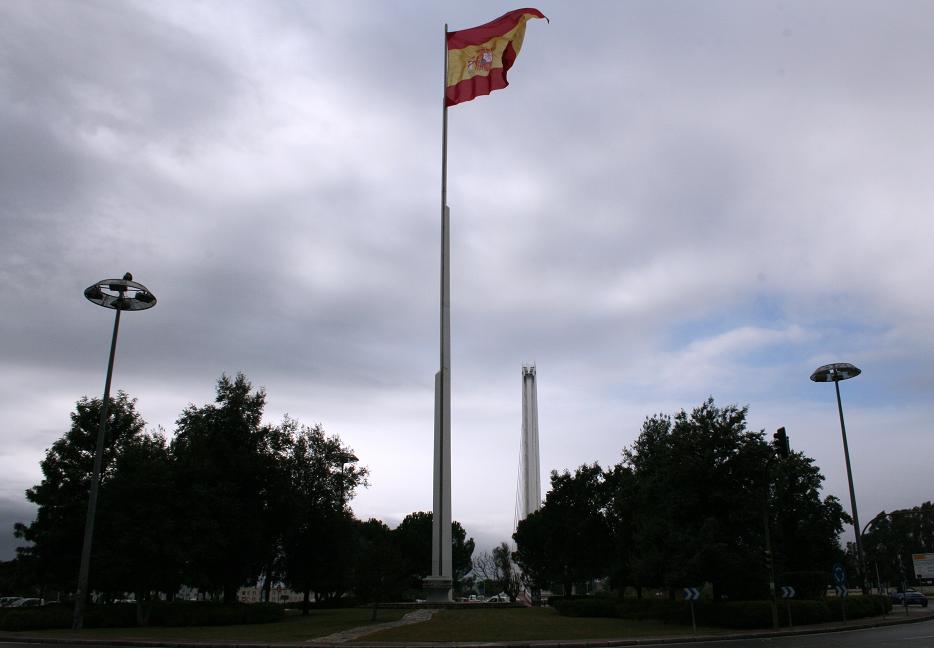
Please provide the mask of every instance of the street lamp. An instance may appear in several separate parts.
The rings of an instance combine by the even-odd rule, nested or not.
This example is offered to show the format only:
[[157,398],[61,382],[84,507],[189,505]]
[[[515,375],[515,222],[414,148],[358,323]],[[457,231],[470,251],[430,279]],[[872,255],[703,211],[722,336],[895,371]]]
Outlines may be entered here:
[[866,591],[865,580],[865,568],[861,538],[861,530],[859,522],[849,454],[839,386],[840,381],[855,377],[862,373],[860,369],[849,363],[833,363],[819,367],[811,374],[810,379],[815,382],[833,382],[835,386],[847,473],[853,521],[860,574],[861,586],[864,592]]
[[100,281],[85,289],[84,294],[88,300],[100,306],[115,310],[115,316],[98,434],[96,446],[86,519],[73,621],[73,629],[81,629],[88,589],[90,558],[103,453],[108,421],[110,392],[114,360],[121,312],[143,310],[153,307],[156,302],[155,296],[143,285],[133,281],[131,273],[126,273],[122,279],[107,279]]

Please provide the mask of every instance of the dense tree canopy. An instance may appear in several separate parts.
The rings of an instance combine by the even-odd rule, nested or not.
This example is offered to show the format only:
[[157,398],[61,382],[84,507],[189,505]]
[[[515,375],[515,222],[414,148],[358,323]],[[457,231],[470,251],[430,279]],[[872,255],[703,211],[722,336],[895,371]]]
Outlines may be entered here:
[[[15,534],[32,545],[19,549],[19,556],[32,563],[41,588],[72,590],[76,582],[101,412],[102,399],[81,398],[71,416],[71,426],[67,433],[50,447],[40,465],[44,477],[40,483],[26,491],[27,499],[38,506],[36,519],[28,525],[16,524]],[[108,433],[105,443],[100,481],[100,498],[102,505],[98,513],[98,527],[106,528],[113,523],[106,518],[114,511],[104,503],[121,499],[124,495],[111,488],[111,482],[117,481],[117,490],[126,484],[119,474],[120,459],[136,446],[143,433],[145,423],[136,411],[134,401],[121,391],[111,399],[108,414]],[[98,542],[92,557],[92,564],[100,565],[99,557],[106,546]],[[92,572],[91,586],[100,588],[101,571]]]
[[[413,512],[406,516],[393,532],[399,547],[405,570],[409,577],[409,587],[413,589],[421,588],[421,581],[432,573],[431,566],[432,512]],[[452,563],[453,583],[455,591],[460,591],[465,575],[472,570],[472,557],[475,546],[473,538],[467,538],[466,531],[456,519],[452,524]]]
[[930,553],[934,547],[934,503],[927,501],[913,508],[897,510],[890,513],[883,511],[876,515],[867,525],[867,530],[863,537],[863,548],[870,576],[874,577],[877,569],[883,583],[887,583],[900,588],[903,584],[920,585],[914,574],[912,554],[919,553]]
[[834,496],[820,497],[821,486],[824,479],[814,461],[801,453],[791,453],[788,457],[776,457],[771,465],[770,502],[772,541],[774,547],[776,574],[781,582],[783,573],[793,572],[816,571],[828,572],[831,566],[842,557],[838,539],[844,524],[850,522],[850,517],[844,511],[838,499]]
[[611,561],[610,529],[606,514],[608,495],[604,473],[598,464],[580,466],[573,474],[552,472],[551,485],[541,509],[531,514],[519,524],[514,537],[517,544],[516,560],[534,587],[547,587],[552,583],[560,583],[569,595],[573,584],[606,575]]
[[264,509],[263,493],[265,464],[262,451],[272,430],[261,422],[266,397],[264,390],[252,391],[252,386],[241,373],[232,380],[224,375],[218,382],[215,403],[200,407],[188,406],[177,421],[177,430],[171,446],[180,498],[185,502],[185,519],[181,529],[189,565],[186,571],[194,576],[190,584],[206,590],[223,590],[225,602],[234,602],[238,588],[244,581],[260,572],[267,539],[259,522],[263,519]]
[[385,601],[401,599],[409,581],[409,575],[406,570],[397,538],[386,524],[379,520],[372,518],[364,522],[356,522],[354,537],[355,544],[354,589],[357,595],[364,600],[373,602],[373,619],[375,621],[378,603]]
[[[110,594],[132,592],[140,602],[160,591],[171,596],[182,583],[235,600],[237,589],[245,583],[283,581],[306,596],[321,600],[351,593],[375,601],[418,595],[422,579],[431,573],[432,513],[412,512],[393,530],[378,520],[356,521],[348,504],[367,481],[367,471],[340,438],[286,417],[279,426],[262,423],[266,394],[240,375],[218,379],[215,402],[183,410],[170,443],[160,434],[146,432],[133,400],[120,392],[110,405],[91,573],[91,589]],[[576,584],[608,576],[613,587],[679,587],[712,583],[715,597],[746,598],[766,594],[765,529],[770,529],[777,581],[801,572],[824,573],[842,554],[837,539],[848,518],[836,498],[819,496],[823,477],[811,458],[775,449],[760,432],[746,429],[746,408],[716,406],[711,398],[690,412],[648,417],[620,463],[604,471],[597,463],[553,474],[542,508],[518,524],[514,554],[504,543],[478,560],[478,569],[513,598],[518,592],[517,564],[529,589],[561,587],[569,593]],[[78,400],[69,431],[51,446],[41,464],[44,480],[26,493],[38,509],[35,521],[15,527],[17,536],[31,543],[1,575],[12,583],[32,582],[41,590],[74,590],[101,407],[101,400]],[[934,540],[934,507],[928,502],[917,508],[876,516],[865,536],[866,554],[892,582],[911,570],[911,553],[929,550]],[[452,522],[454,587],[460,592],[473,565],[474,542],[459,522]]]
[[633,471],[635,507],[642,513],[634,518],[633,541],[637,548],[633,561],[633,575],[641,583],[680,587],[712,582],[715,596],[725,593],[735,596],[748,582],[763,583],[765,578],[749,578],[750,571],[763,571],[763,509],[766,499],[766,463],[770,451],[761,434],[745,429],[746,409],[733,406],[718,408],[711,398],[688,414],[682,410],[673,419],[662,415],[648,419],[633,447],[624,453],[624,463]]
[[106,490],[101,493],[98,512],[101,520],[95,531],[96,560],[93,572],[98,575],[98,587],[110,593],[133,592],[137,601],[148,600],[154,591],[175,592],[181,581],[181,555],[178,502],[172,477],[172,466],[165,439],[159,435],[137,435],[115,459],[112,478]]
[[573,473],[554,474],[542,509],[521,521],[514,536],[517,544],[516,558],[529,582],[542,587],[557,581],[569,592],[571,584],[609,575],[612,586],[677,588],[712,583],[715,597],[750,598],[766,595],[768,579],[764,552],[766,523],[770,531],[777,577],[790,572],[826,571],[841,554],[837,539],[847,518],[835,497],[820,498],[821,475],[812,460],[797,452],[786,456],[764,440],[764,433],[746,429],[746,408],[718,407],[711,398],[689,413],[682,411],[672,417],[661,414],[647,418],[636,441],[623,452],[623,462],[605,471],[596,465],[582,466]]
[[307,614],[308,595],[313,591],[318,599],[340,596],[350,588],[353,563],[353,520],[346,503],[354,494],[357,487],[365,483],[367,470],[356,466],[357,459],[350,448],[343,446],[337,436],[327,436],[321,426],[305,427],[287,418],[282,427],[287,433],[289,450],[284,461],[289,487],[284,493],[285,526],[282,541],[286,578],[293,588],[303,593],[305,602],[303,611]]
[[[234,601],[239,587],[262,578],[268,586],[276,579],[319,598],[344,594],[351,586],[355,564],[355,523],[348,503],[366,482],[367,471],[337,436],[328,436],[320,425],[308,428],[287,417],[279,426],[262,423],[265,393],[254,389],[243,375],[219,378],[215,402],[184,409],[170,445],[161,434],[147,434],[134,402],[121,392],[111,400],[91,566],[91,590],[112,594],[133,593],[139,602],[160,591],[170,596],[184,583],[209,593],[222,592],[225,601]],[[27,491],[28,499],[39,506],[34,522],[16,525],[17,535],[32,545],[20,548],[18,560],[6,570],[21,581],[25,574],[43,590],[73,591],[77,573],[102,401],[83,398],[77,404],[70,430],[51,446],[41,464],[44,481]]]

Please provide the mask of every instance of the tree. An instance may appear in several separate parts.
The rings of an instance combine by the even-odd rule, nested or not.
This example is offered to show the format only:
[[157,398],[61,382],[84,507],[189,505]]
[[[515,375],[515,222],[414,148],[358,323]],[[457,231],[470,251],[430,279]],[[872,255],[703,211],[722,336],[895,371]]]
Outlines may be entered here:
[[505,592],[512,602],[515,602],[522,588],[521,574],[513,562],[512,553],[507,543],[503,542],[488,553],[481,554],[474,562],[474,572],[481,576],[485,582],[492,582],[499,592]]
[[259,460],[262,464],[261,475],[262,526],[263,536],[262,546],[265,553],[262,558],[261,567],[262,586],[261,599],[268,602],[270,598],[273,581],[282,582],[285,578],[285,557],[283,544],[291,516],[291,491],[290,456],[293,451],[294,433],[298,424],[286,416],[281,426],[265,427],[266,433],[261,437],[259,451]]
[[624,463],[632,470],[635,481],[635,499],[633,571],[637,584],[664,585],[672,589],[707,582],[714,583],[714,597],[748,598],[764,594],[766,584],[763,534],[764,524],[763,513],[767,498],[766,460],[769,450],[761,432],[746,430],[747,409],[734,406],[718,408],[711,397],[689,414],[682,410],[673,418],[660,415],[647,419],[635,444],[624,452]]
[[610,585],[615,589],[621,589],[628,584],[635,584],[638,598],[642,598],[642,590],[634,576],[633,566],[634,546],[633,531],[637,513],[634,495],[635,489],[635,477],[630,467],[618,464],[611,469],[605,472],[604,477],[608,494],[606,517],[610,536],[611,550],[609,560]]
[[180,529],[187,556],[187,579],[190,584],[209,591],[223,590],[224,603],[235,603],[238,588],[248,579],[259,573],[268,554],[270,538],[264,527],[264,446],[273,429],[260,423],[266,399],[264,390],[252,391],[252,386],[242,373],[232,380],[224,374],[217,383],[215,403],[199,407],[192,405],[185,409],[177,422],[177,430],[171,446],[179,497],[185,504]]
[[915,507],[888,512],[882,511],[873,519],[863,537],[863,544],[867,566],[871,575],[878,566],[880,578],[885,582],[900,588],[905,584],[920,585],[915,576],[911,554],[929,552],[934,546],[934,503],[927,501]]
[[34,562],[21,556],[9,561],[0,561],[0,592],[24,594],[29,597],[37,597],[42,598],[44,594],[38,586],[38,580],[34,572]]
[[846,514],[837,498],[831,495],[821,499],[820,490],[824,478],[812,459],[799,452],[795,452],[784,458],[773,455],[770,467],[770,503],[772,538],[775,560],[775,574],[780,583],[785,581],[784,574],[806,572],[828,574],[833,564],[843,558],[838,539],[844,524],[850,522],[850,517]]
[[349,588],[353,557],[352,517],[346,503],[354,494],[357,487],[365,484],[367,469],[356,466],[357,460],[350,448],[343,446],[338,436],[327,436],[320,424],[314,427],[300,426],[293,420],[287,418],[283,425],[292,440],[286,462],[288,481],[288,511],[283,538],[286,577],[291,586],[303,593],[303,614],[307,614],[310,592],[314,590],[316,598],[338,597]]
[[[31,564],[42,589],[75,590],[101,412],[102,400],[84,397],[77,402],[69,431],[49,448],[40,464],[43,475],[42,482],[26,491],[27,499],[38,506],[36,519],[27,525],[21,523],[15,524],[15,536],[33,544],[17,550],[21,559]],[[111,497],[110,485],[117,473],[115,463],[143,432],[145,424],[135,408],[136,401],[120,390],[111,400],[108,412],[108,433],[105,443],[100,481],[100,496],[102,500]],[[96,517],[97,533],[92,556],[91,587],[95,587],[101,575],[99,558],[102,546],[100,528],[108,526],[106,510],[99,510]]]
[[355,593],[363,600],[373,603],[371,621],[376,619],[379,603],[384,601],[402,598],[402,591],[407,585],[408,577],[399,547],[398,539],[384,522],[372,518],[365,522],[357,522],[355,526],[355,563],[353,584]]
[[[420,590],[422,580],[433,572],[431,571],[432,512],[413,512],[405,517],[393,532],[398,544],[406,571],[409,575],[409,587]],[[475,546],[474,540],[467,538],[465,530],[458,521],[452,521],[452,566],[453,586],[454,592],[460,592],[464,578],[472,568],[472,556]]]
[[513,537],[517,547],[514,558],[521,570],[524,582],[531,589],[536,590],[549,589],[550,585],[560,581],[560,575],[555,568],[555,562],[552,556],[553,549],[551,539],[562,532],[559,521],[555,515],[551,515],[540,509],[531,513],[519,523]]
[[177,524],[179,505],[172,478],[172,467],[165,438],[159,434],[149,435],[141,434],[129,440],[121,454],[115,458],[113,475],[107,489],[101,493],[99,512],[102,520],[95,544],[98,548],[96,567],[99,589],[110,592],[133,592],[137,604],[138,624],[147,625],[150,607],[147,602],[152,600],[157,592],[174,593],[180,584],[181,548],[178,542],[179,531]]
[[[634,554],[633,559],[634,575],[639,584],[665,585],[672,589],[707,582],[713,583],[715,599],[726,594],[734,598],[745,598],[764,593],[765,576],[763,530],[763,512],[767,496],[765,462],[768,450],[761,433],[746,430],[747,409],[734,406],[718,408],[711,397],[689,414],[681,410],[673,419],[662,415],[646,419],[642,432],[632,448],[624,452],[624,463],[632,470],[635,481]],[[749,584],[759,588],[757,592],[748,591]]]
[[641,433],[632,447],[624,451],[623,467],[632,472],[625,480],[631,490],[631,501],[625,505],[631,530],[630,579],[633,585],[664,585],[672,589],[711,581],[715,597],[754,598],[767,594],[764,531],[767,519],[773,536],[772,546],[777,559],[777,571],[823,569],[834,553],[845,516],[836,498],[819,499],[819,487],[823,478],[811,460],[796,452],[784,459],[764,439],[764,433],[746,429],[747,409],[735,406],[717,407],[711,397],[689,414],[682,411],[673,418],[660,414],[646,419]]
[[542,508],[526,517],[519,525],[513,537],[517,545],[515,558],[532,587],[547,587],[550,582],[561,582],[566,595],[570,594],[574,585],[606,574],[611,558],[610,530],[606,517],[608,494],[602,469],[596,464],[580,466],[574,473],[552,471],[551,476],[551,488],[547,494]]

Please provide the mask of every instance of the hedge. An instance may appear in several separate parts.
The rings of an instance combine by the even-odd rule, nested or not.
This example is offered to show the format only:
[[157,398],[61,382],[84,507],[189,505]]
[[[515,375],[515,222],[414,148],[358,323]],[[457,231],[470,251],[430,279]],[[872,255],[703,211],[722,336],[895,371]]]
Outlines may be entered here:
[[[309,609],[334,609],[358,607],[372,602],[355,596],[344,596],[340,597],[333,597],[316,602],[312,597],[309,601]],[[288,609],[295,609],[299,610],[303,609],[303,601],[300,599],[281,604]]]
[[[682,601],[643,599],[580,598],[576,599],[560,599],[552,605],[563,616],[590,617],[606,617],[639,620],[656,620],[672,624],[691,625],[691,611],[689,603]],[[694,603],[696,623],[703,626],[742,629],[767,628],[772,626],[772,610],[770,601],[721,601],[701,600]],[[804,600],[792,600],[778,603],[779,624],[787,627],[789,607],[794,625],[801,625],[840,620],[842,616],[840,599],[828,599],[824,601]],[[847,618],[852,619],[877,615],[892,608],[888,598],[883,596],[857,596],[845,600]]]
[[[279,621],[284,615],[284,608],[278,604],[266,603],[224,605],[215,603],[193,602],[177,602],[171,603],[153,602],[149,618],[149,626],[199,626],[253,624]],[[0,630],[10,631],[63,628],[71,627],[73,612],[71,606],[63,605],[18,609],[14,608],[0,609]],[[94,605],[87,608],[84,618],[84,626],[90,628],[117,627],[132,627],[137,625],[136,603],[107,605]]]
[[825,601],[829,608],[832,620],[842,619],[842,607],[845,607],[847,620],[871,616],[879,615],[892,609],[890,597],[878,595],[867,595],[842,598],[827,598]]
[[71,607],[55,605],[55,606],[27,608],[0,608],[0,630],[7,631],[32,630],[60,628],[71,628],[73,613]]

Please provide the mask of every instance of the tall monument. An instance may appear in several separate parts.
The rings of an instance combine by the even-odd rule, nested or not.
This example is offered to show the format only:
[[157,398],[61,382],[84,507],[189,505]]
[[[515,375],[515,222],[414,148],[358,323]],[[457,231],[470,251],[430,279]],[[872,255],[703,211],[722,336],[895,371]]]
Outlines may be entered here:
[[538,418],[536,373],[536,368],[534,364],[522,365],[522,427],[521,450],[521,520],[541,507],[540,462]]
[[449,235],[450,217],[449,207],[445,206],[442,213],[441,311],[441,326],[440,369],[435,376],[435,397],[433,483],[432,548],[431,575],[422,580],[423,589],[429,602],[444,602],[452,600],[453,569],[452,564],[451,466],[450,367],[450,266],[449,255],[450,239]]

